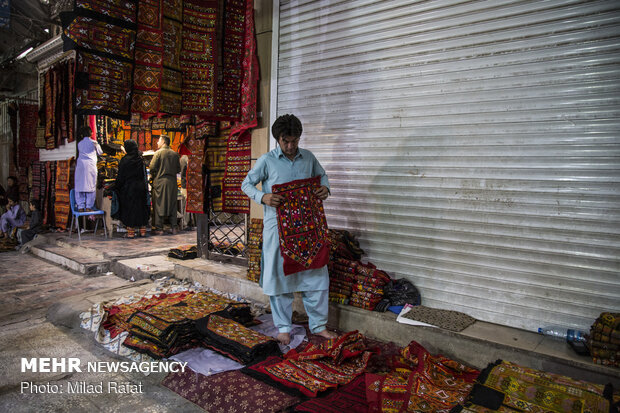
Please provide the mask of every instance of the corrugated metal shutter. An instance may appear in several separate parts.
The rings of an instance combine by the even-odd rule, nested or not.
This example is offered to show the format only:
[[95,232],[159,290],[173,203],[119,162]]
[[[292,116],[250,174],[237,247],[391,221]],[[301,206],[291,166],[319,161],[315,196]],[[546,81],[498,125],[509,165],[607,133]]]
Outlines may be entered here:
[[277,114],[296,113],[305,123],[301,146],[313,151],[329,173],[333,193],[325,206],[330,227],[350,229],[359,236],[368,259],[397,278],[407,277],[420,289],[425,305],[462,311],[482,320],[533,330],[542,325],[557,324],[587,329],[602,311],[620,311],[620,3],[616,1],[410,1],[402,0],[310,1],[298,0],[280,3],[277,93]]

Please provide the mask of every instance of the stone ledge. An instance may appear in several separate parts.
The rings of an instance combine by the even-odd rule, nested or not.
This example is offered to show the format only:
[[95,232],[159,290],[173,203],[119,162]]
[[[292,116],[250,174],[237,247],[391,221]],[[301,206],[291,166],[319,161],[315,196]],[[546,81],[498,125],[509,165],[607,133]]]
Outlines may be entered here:
[[58,247],[51,245],[40,245],[38,246],[33,246],[30,250],[32,254],[53,263],[64,267],[87,276],[99,276],[109,271],[110,265],[109,260],[102,260],[91,256],[78,253],[67,248]]

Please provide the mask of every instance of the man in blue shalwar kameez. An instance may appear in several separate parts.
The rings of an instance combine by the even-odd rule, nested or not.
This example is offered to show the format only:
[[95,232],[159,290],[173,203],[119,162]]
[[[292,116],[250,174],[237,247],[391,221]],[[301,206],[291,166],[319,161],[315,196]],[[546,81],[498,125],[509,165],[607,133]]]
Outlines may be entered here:
[[[309,151],[298,147],[299,140],[302,133],[302,125],[299,119],[293,115],[282,115],[272,125],[272,134],[279,144],[277,148],[261,156],[243,181],[241,188],[252,200],[263,205],[264,212],[263,247],[262,251],[260,284],[265,294],[269,296],[274,324],[280,330],[277,339],[283,344],[289,344],[292,325],[292,305],[295,292],[301,292],[303,301],[309,320],[309,327],[311,332],[327,338],[335,338],[335,334],[326,329],[329,304],[328,298],[329,280],[327,265],[317,269],[312,269],[284,276],[283,261],[280,249],[276,209],[284,199],[281,195],[271,193],[271,186],[297,180],[321,176],[321,187],[314,193],[323,201],[329,196],[329,183],[325,171],[313,154]],[[259,183],[263,184],[261,191],[256,187]]]

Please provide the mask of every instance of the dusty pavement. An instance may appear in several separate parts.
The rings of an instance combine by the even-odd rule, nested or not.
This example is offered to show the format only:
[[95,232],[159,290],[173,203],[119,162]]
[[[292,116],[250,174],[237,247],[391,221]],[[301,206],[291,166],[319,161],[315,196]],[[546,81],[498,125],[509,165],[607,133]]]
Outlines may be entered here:
[[[109,362],[125,360],[114,356],[96,344],[91,334],[84,330],[58,327],[46,321],[45,314],[50,305],[62,298],[77,296],[85,292],[104,288],[119,287],[130,283],[113,275],[88,278],[51,264],[32,255],[9,252],[0,254],[0,412],[205,412],[196,406],[159,384],[167,373],[153,373],[147,376],[139,372],[120,373],[102,372],[89,372],[84,369],[80,372],[22,372],[21,358],[79,358],[83,367],[89,362]],[[103,384],[103,394],[67,394],[68,382],[74,383]],[[135,394],[107,392],[108,383],[116,384],[118,390],[126,389],[143,390]],[[63,390],[63,393],[51,394],[50,390]],[[44,393],[33,393],[35,389],[44,390]]]

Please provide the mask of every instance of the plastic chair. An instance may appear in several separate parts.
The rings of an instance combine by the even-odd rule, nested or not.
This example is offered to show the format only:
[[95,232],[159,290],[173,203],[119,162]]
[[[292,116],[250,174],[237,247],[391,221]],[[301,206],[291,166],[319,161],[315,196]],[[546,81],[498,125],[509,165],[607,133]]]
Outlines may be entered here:
[[[104,237],[107,238],[107,229],[105,223],[105,215],[104,211],[97,209],[90,211],[79,212],[77,209],[77,205],[75,200],[75,196],[74,189],[70,189],[70,201],[71,205],[72,217],[71,224],[69,232],[69,237],[71,237],[72,232],[74,225],[73,226],[74,220],[76,224],[79,241],[81,241],[81,232],[79,222],[79,217],[84,216],[100,216],[103,222],[104,233]],[[94,232],[96,233],[98,226],[98,220],[96,220]]]

